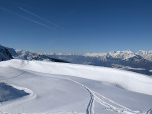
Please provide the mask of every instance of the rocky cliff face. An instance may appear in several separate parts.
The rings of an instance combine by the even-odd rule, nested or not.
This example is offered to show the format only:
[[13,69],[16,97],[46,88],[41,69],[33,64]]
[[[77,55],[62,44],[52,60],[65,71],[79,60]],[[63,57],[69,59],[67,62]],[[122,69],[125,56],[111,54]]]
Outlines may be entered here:
[[3,61],[13,59],[12,55],[11,54],[6,47],[0,45],[0,61]]

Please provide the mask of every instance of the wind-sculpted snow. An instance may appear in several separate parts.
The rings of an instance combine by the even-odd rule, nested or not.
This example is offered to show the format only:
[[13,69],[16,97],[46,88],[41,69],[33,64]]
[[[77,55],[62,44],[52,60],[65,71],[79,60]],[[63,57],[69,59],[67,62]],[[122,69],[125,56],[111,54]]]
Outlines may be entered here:
[[11,100],[19,98],[30,94],[28,92],[27,94],[24,90],[23,92],[23,89],[20,90],[16,88],[14,88],[14,86],[6,84],[7,83],[0,82],[0,103]]
[[[49,62],[35,61],[17,60],[13,60],[5,61],[0,63],[0,78],[3,82],[13,86],[19,90],[23,90],[30,95],[26,95],[26,97],[22,97],[5,102],[5,100],[0,106],[0,113],[12,113],[10,114],[19,113],[35,113],[58,114],[152,114],[152,90],[151,92],[152,85],[152,78],[148,77],[148,76],[130,72],[110,68],[98,67],[96,66],[78,65],[67,63],[59,63]],[[23,88],[25,89],[20,89],[19,87]]]

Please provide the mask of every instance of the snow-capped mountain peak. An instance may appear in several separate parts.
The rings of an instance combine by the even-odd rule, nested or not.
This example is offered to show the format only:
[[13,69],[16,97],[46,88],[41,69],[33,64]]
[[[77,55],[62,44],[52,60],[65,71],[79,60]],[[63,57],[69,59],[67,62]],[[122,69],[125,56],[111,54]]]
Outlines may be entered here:
[[135,53],[130,50],[125,50],[127,51],[116,51],[105,53],[88,53],[84,54],[84,56],[95,57],[99,57],[103,58],[110,57],[124,60],[130,58],[134,57],[135,55],[136,57]]
[[134,52],[133,52],[130,50],[125,50],[127,51],[123,51],[109,52],[109,53],[113,58],[122,59],[123,60],[131,58],[135,56]]
[[136,55],[140,55],[142,57],[147,60],[152,61],[152,49],[151,51],[139,50],[136,54]]
[[144,50],[140,50],[135,54],[142,56],[142,57],[146,57],[148,54],[148,52]]

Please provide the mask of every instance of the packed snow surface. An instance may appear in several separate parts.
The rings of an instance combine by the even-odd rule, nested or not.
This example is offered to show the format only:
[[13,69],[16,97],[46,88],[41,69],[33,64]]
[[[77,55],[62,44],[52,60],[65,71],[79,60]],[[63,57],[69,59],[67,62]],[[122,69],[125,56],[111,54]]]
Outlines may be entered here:
[[[0,80],[3,85],[0,85],[0,98],[6,98],[4,99],[0,99],[0,113],[3,114],[11,113],[9,114],[24,113],[36,113],[59,114],[152,114],[152,78],[145,75],[135,73],[116,69],[102,67],[82,65],[78,65],[67,63],[44,62],[42,61],[34,61],[20,60],[14,59],[12,60],[0,62]],[[4,94],[1,93],[6,93],[6,97]]]

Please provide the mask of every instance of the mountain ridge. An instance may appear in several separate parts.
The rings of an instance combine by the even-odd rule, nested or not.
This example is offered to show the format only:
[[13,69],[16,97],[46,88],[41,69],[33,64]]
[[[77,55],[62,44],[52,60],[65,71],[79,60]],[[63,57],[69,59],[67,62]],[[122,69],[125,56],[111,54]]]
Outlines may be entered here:
[[[39,54],[40,53],[35,53],[27,51],[17,49],[6,47],[0,45],[0,52],[1,50],[0,55],[0,61],[8,60],[12,59],[16,59],[29,60],[35,60],[46,61],[59,62],[63,62],[68,63],[68,62],[63,60],[57,59],[52,58],[45,55]],[[7,54],[9,55],[6,55]]]
[[93,65],[98,66],[102,66],[107,67],[116,68],[124,70],[127,70],[139,73],[142,73],[148,75],[152,75],[151,68],[152,70],[152,55],[150,50],[148,54],[147,52],[147,56],[142,56],[142,54],[137,52],[135,53],[130,50],[125,50],[127,51],[116,51],[105,53],[99,52],[101,53],[87,53],[82,55],[74,54],[67,54],[49,53],[45,53],[46,55],[55,58],[59,58],[68,61],[72,63],[79,64]]
[[[62,55],[69,56],[69,55],[73,56],[72,55],[76,56],[74,55],[78,56],[93,57],[110,57],[122,59],[126,59],[136,56],[140,57],[147,60],[152,61],[152,50],[148,51],[142,50],[137,51],[139,52],[134,52],[128,49],[127,50],[121,51],[112,51],[105,53],[100,52],[98,53],[88,53],[82,54],[68,53],[42,53],[40,54],[49,55],[59,55],[57,56]],[[142,54],[141,51],[144,52],[146,53],[144,54]]]
[[27,51],[10,48],[5,47],[5,48],[2,49],[6,51],[5,53],[7,53],[9,52],[12,57],[12,58],[5,57],[7,58],[5,59],[3,55],[3,60],[8,60],[13,58],[16,59],[29,60],[33,60],[59,62],[63,62],[68,63],[68,62],[76,64],[80,64],[91,65],[108,67],[115,68],[119,69],[132,71],[145,74],[148,75],[152,75],[152,51],[147,51],[139,50],[139,51],[135,53],[129,49],[125,51],[116,51],[105,53],[99,52],[101,53],[88,53],[84,54],[64,53],[35,53]]

